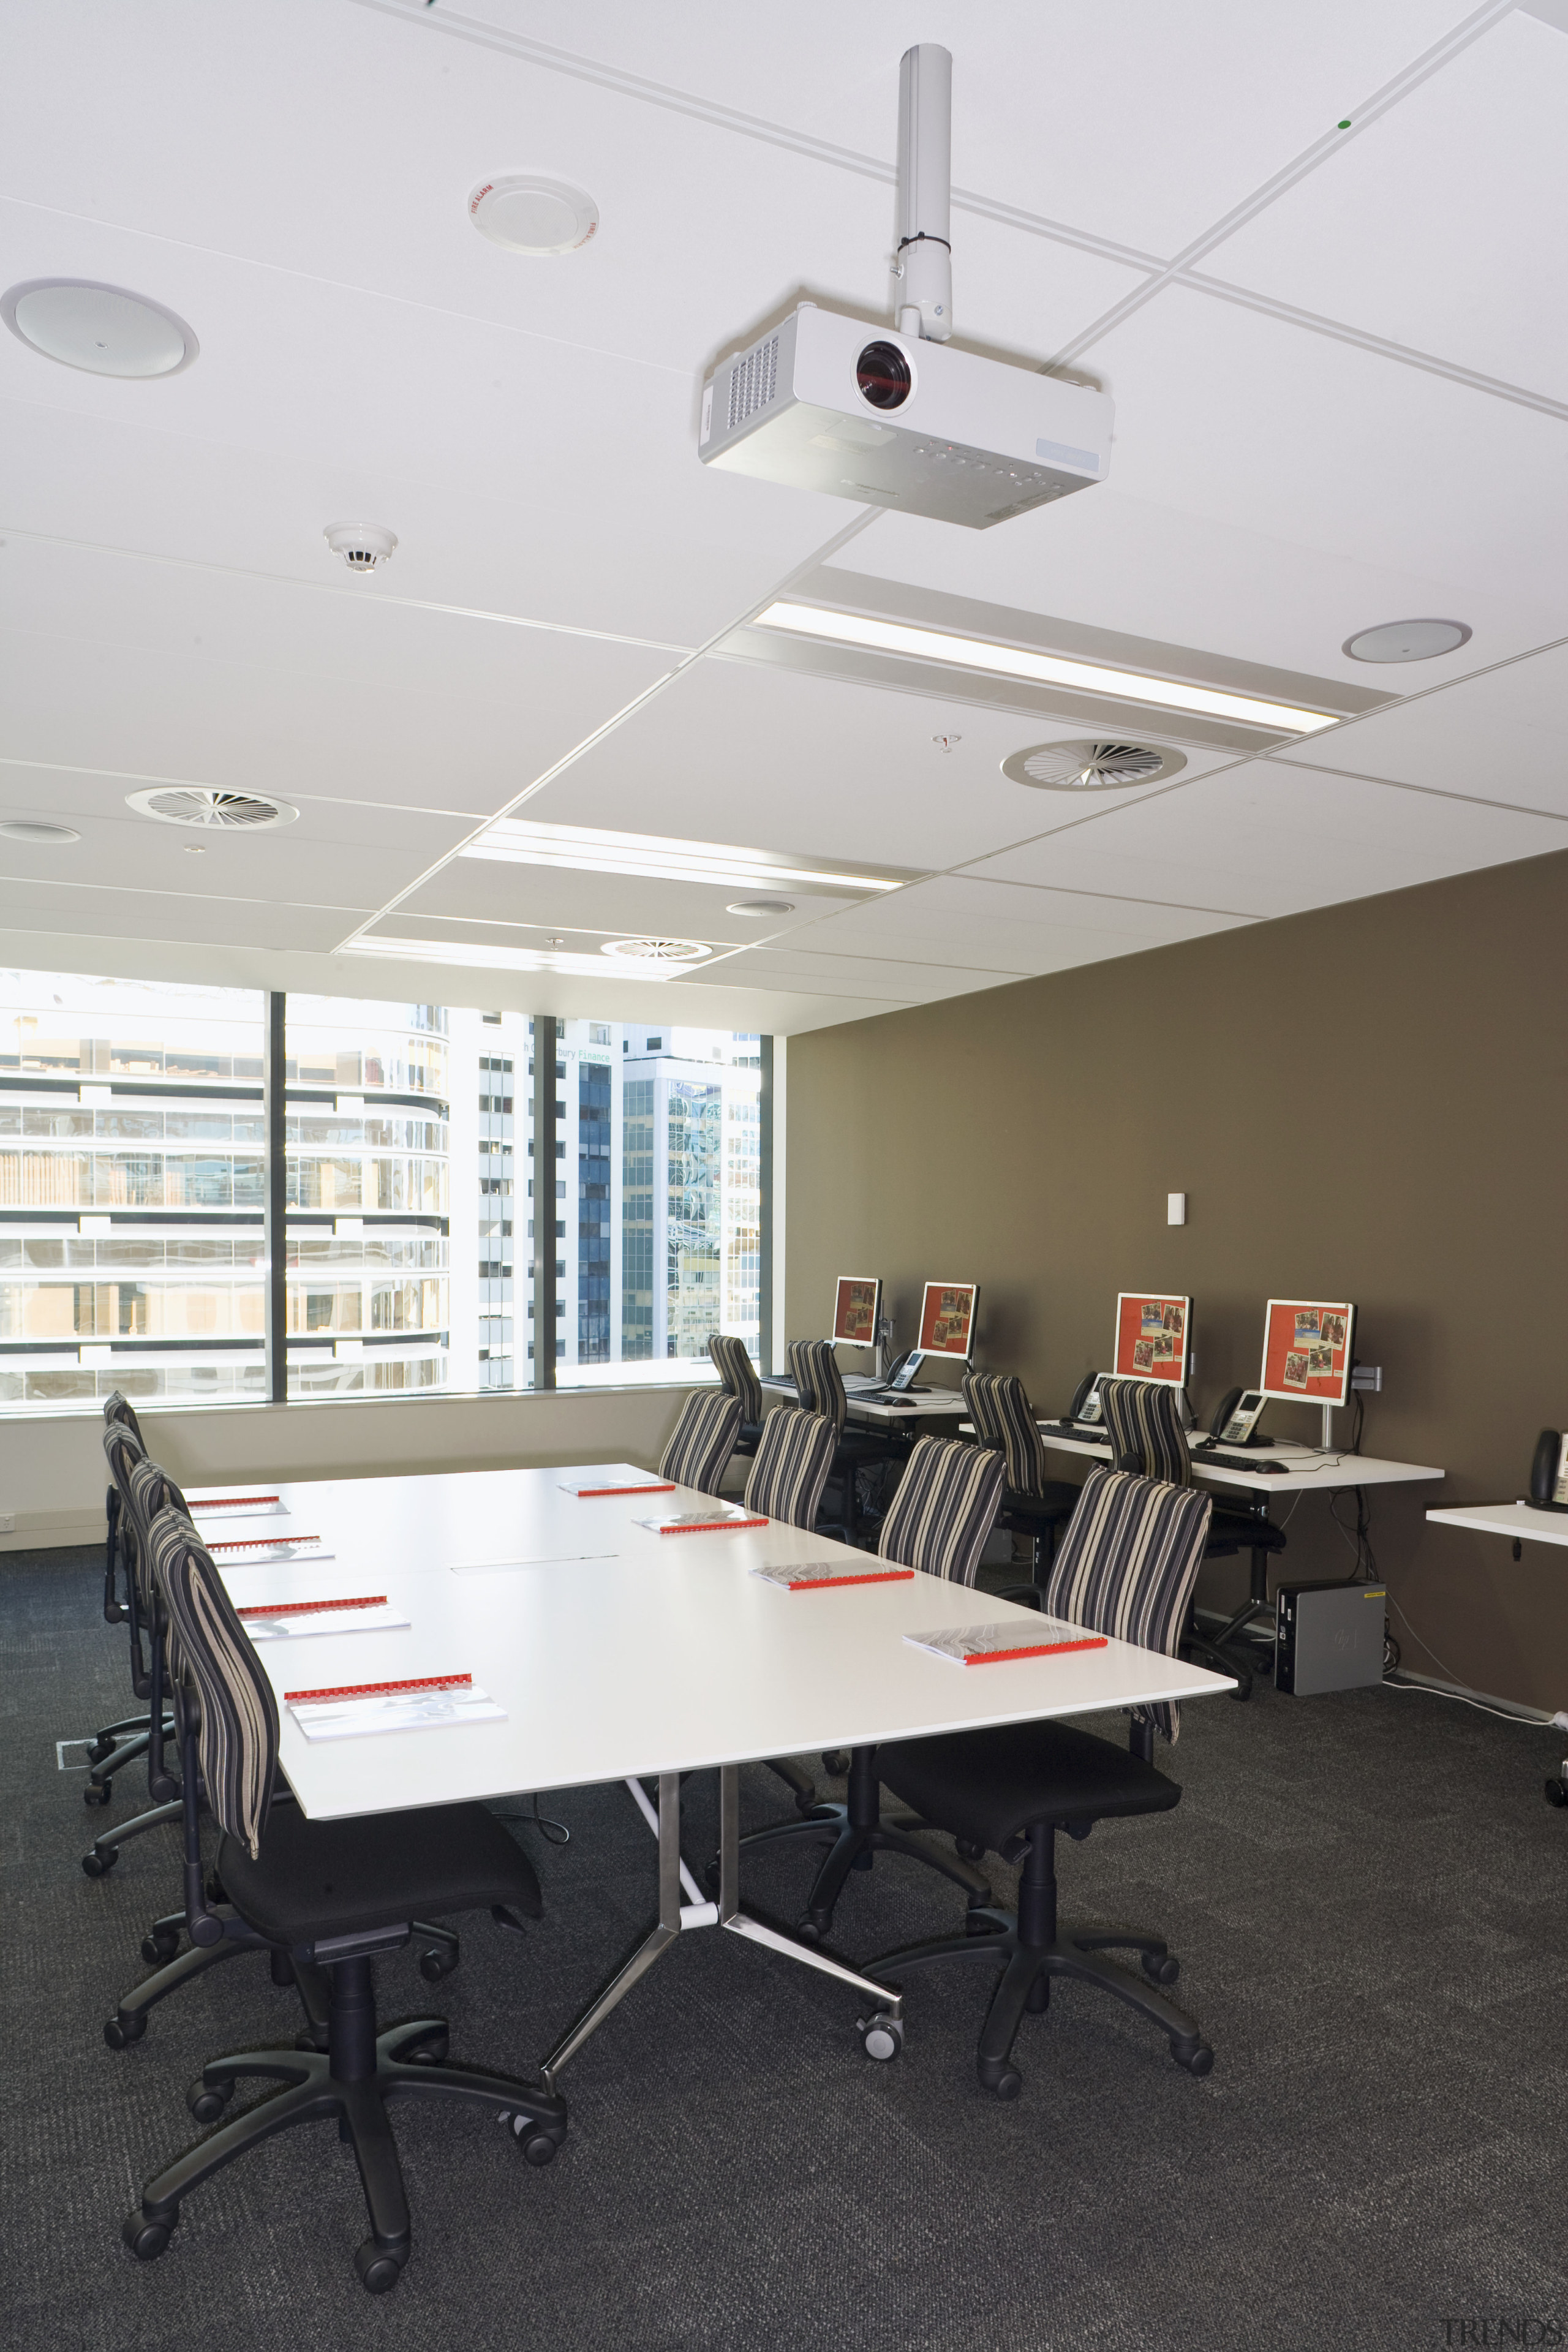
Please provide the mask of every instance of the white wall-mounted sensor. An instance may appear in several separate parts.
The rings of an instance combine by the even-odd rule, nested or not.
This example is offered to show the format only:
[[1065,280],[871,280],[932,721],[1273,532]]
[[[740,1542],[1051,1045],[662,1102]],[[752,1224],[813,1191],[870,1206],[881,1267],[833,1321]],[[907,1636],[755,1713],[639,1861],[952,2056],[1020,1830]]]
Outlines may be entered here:
[[1167,1194],[1167,1223],[1171,1226],[1182,1226],[1185,1224],[1187,1197],[1184,1192],[1173,1192]]

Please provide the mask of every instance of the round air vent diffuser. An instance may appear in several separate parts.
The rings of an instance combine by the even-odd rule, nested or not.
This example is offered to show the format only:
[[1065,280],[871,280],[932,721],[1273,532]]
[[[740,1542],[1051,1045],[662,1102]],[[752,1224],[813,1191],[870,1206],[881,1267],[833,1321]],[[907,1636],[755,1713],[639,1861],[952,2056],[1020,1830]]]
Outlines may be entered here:
[[711,947],[690,940],[649,937],[624,939],[605,943],[600,951],[606,956],[633,962],[672,965],[693,963],[711,955]]
[[1152,783],[1178,772],[1186,763],[1184,755],[1167,748],[1110,739],[1083,739],[1033,747],[1014,754],[1003,762],[1003,772],[1014,782],[1041,789],[1069,791],[1124,790]]
[[163,786],[138,792],[126,796],[128,806],[157,821],[186,828],[254,831],[285,825],[296,820],[300,811],[288,804],[258,795],[193,786]]

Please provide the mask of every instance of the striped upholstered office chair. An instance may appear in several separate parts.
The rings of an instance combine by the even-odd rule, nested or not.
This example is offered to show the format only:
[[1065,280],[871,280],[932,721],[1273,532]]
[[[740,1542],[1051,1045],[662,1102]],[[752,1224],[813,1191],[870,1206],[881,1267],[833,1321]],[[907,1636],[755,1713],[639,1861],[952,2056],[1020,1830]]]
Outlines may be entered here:
[[841,1521],[846,1539],[853,1544],[858,1538],[857,1473],[862,1467],[902,1458],[906,1448],[900,1436],[847,1425],[847,1399],[832,1341],[817,1339],[790,1342],[787,1351],[791,1372],[802,1407],[831,1422],[837,1433],[832,1474],[842,1488]]
[[[121,2234],[132,2253],[147,2262],[165,2252],[187,2193],[228,2164],[291,2126],[334,2118],[355,2153],[372,2231],[354,2258],[361,2281],[371,2293],[395,2286],[410,2252],[410,2216],[386,2109],[394,2096],[433,2096],[508,2114],[526,2160],[549,2162],[566,2134],[566,2110],[561,2098],[511,2076],[447,2065],[446,2021],[427,2016],[377,2033],[372,1977],[373,1957],[408,1941],[415,1912],[491,1909],[507,1927],[542,1910],[533,1869],[504,1826],[478,1802],[331,1821],[308,1821],[298,1807],[274,1807],[279,1721],[270,1683],[200,1539],[184,1514],[168,1507],[153,1523],[153,1564],[198,1705],[180,1709],[184,1779],[200,1782],[222,1832],[217,1871],[237,1916],[270,1948],[329,1972],[328,2050],[260,2048],[208,2062],[188,2101],[198,2125],[218,2123],[238,2081],[257,2077],[283,2086],[175,2159],[149,2180]],[[193,1942],[199,1947],[220,1939],[224,1929],[207,1901],[199,1835],[187,1835],[184,1875]]]
[[[168,1715],[162,1633],[156,1597],[148,1575],[145,1531],[137,1499],[137,1481],[143,1476],[156,1482],[161,1505],[164,1475],[150,1463],[128,1421],[107,1417],[101,1441],[110,1474],[116,1549],[125,1584],[125,1620],[130,1629],[132,1688],[144,1703],[140,1717],[127,1719],[127,1725],[140,1725],[128,1738],[113,1740],[104,1764],[93,1769],[87,1794],[89,1802],[106,1804],[115,1772],[138,1755],[145,1757],[151,1809],[101,1832],[81,1861],[84,1872],[93,1878],[104,1876],[118,1862],[121,1844],[178,1818],[178,1781],[165,1760],[164,1747],[173,1728]],[[100,1741],[118,1727],[108,1727]]]
[[[142,1597],[136,1581],[133,1536],[123,1522],[125,1500],[112,1472],[104,1504],[107,1527],[103,1615],[106,1622],[128,1626],[132,1694],[142,1703],[140,1712],[100,1727],[88,1749],[89,1779],[83,1790],[84,1803],[104,1807],[110,1801],[114,1775],[147,1752],[152,1727],[149,1711],[151,1679],[145,1647]],[[129,1442],[126,1462],[146,1451],[140,1423],[129,1401],[117,1390],[104,1402],[105,1445],[111,1432],[120,1432]]]
[[[964,1443],[925,1437],[918,1440],[881,1529],[879,1558],[961,1583],[973,1584],[986,1537],[995,1523],[1005,1470],[1002,1455]],[[925,1864],[963,1886],[972,1902],[989,1903],[990,1885],[972,1865],[911,1833],[924,1825],[914,1816],[884,1821],[879,1814],[878,1748],[861,1748],[850,1750],[847,1803],[818,1806],[806,1820],[773,1823],[742,1839],[742,1852],[791,1840],[826,1841],[830,1848],[816,1874],[797,1933],[805,1940],[820,1940],[830,1932],[836,1902],[852,1868],[868,1866],[876,1849],[896,1852]]]
[[[837,1436],[831,1423],[818,1415],[780,1406],[763,1423],[756,1457],[745,1486],[745,1507],[776,1521],[807,1530],[815,1529],[822,1493],[831,1468]],[[769,1759],[769,1767],[791,1790],[798,1814],[805,1815],[816,1804],[816,1783],[794,1759]]]
[[[1100,1384],[1114,1466],[1186,1488],[1192,1486],[1192,1458],[1181,1420],[1177,1391],[1173,1384],[1131,1379],[1109,1379]],[[1253,1601],[1267,1601],[1268,1559],[1285,1550],[1287,1538],[1260,1508],[1251,1512],[1215,1504],[1205,1547],[1206,1558],[1229,1557],[1244,1552],[1250,1554],[1250,1589]],[[1237,1679],[1236,1697],[1244,1700],[1251,1695],[1252,1659],[1229,1648],[1226,1636],[1253,1612],[1250,1605],[1213,1641],[1206,1638],[1190,1622],[1184,1638],[1187,1653]]]
[[[883,1750],[882,1778],[924,1820],[953,1833],[962,1853],[996,1852],[1006,1861],[1024,1859],[1016,1915],[972,1903],[963,1933],[891,1952],[870,1963],[867,1972],[891,1983],[938,1959],[977,1958],[1000,1970],[976,2051],[979,2080],[1000,2098],[1016,2097],[1023,2084],[1010,2055],[1023,2016],[1047,2009],[1051,1977],[1071,1977],[1111,1992],[1166,2032],[1175,2063],[1195,2074],[1207,2074],[1214,2059],[1196,2022],[1159,1990],[1180,1973],[1163,1936],[1128,1928],[1063,1927],[1058,1924],[1054,1842],[1058,1828],[1081,1840],[1100,1819],[1170,1810],[1182,1791],[1152,1763],[1154,1729],[1173,1742],[1179,1732],[1178,1708],[1163,1704],[1134,1711],[1128,1750],[1066,1723],[1030,1722],[897,1743]],[[1090,1474],[1052,1570],[1045,1605],[1054,1616],[1169,1656],[1176,1650],[1208,1530],[1210,1497],[1195,1490],[1096,1467]],[[1118,1948],[1140,1955],[1141,1975],[1104,1957]]]
[[979,1444],[1003,1453],[1007,1468],[999,1523],[1011,1531],[1026,1534],[1032,1539],[1034,1576],[1043,1584],[1042,1568],[1049,1565],[1058,1531],[1071,1519],[1082,1491],[1077,1484],[1047,1477],[1046,1451],[1033,1409],[1022,1381],[1016,1375],[970,1371],[961,1383]]
[[[154,1920],[142,1945],[142,1955],[155,1972],[123,1996],[103,2031],[109,2047],[121,2050],[143,2038],[152,2009],[195,1978],[244,1951],[268,1950],[274,1985],[297,1987],[304,2012],[304,2030],[319,2048],[325,2048],[328,2011],[326,1980],[321,1970],[293,1967],[288,1953],[279,1951],[214,1897],[209,1915],[221,1922],[221,1937],[205,1946],[194,1941],[183,1953],[178,1948],[192,1924],[184,1907]],[[160,1514],[171,1508],[185,1516],[184,1499],[176,1484],[156,1465],[143,1459],[132,1469],[126,1500],[142,1559],[153,1563],[153,1531]],[[151,1628],[176,1718],[188,1680],[162,1587],[150,1573],[147,1580],[152,1600]],[[158,1820],[178,1820],[187,1842],[199,1841],[205,1798],[200,1785],[189,1786],[167,1777],[175,1800],[119,1834],[128,1834]],[[414,1922],[414,1934],[422,1945],[420,1969],[430,1982],[450,1973],[459,1960],[458,1938],[448,1928],[425,1922]],[[295,1801],[284,1780],[273,1791],[272,1803]]]
[[724,1391],[698,1391],[688,1398],[658,1465],[659,1476],[717,1496],[725,1470],[733,1452],[741,1423],[741,1407],[737,1399]]
[[763,1412],[763,1395],[757,1371],[743,1340],[735,1334],[710,1333],[707,1348],[724,1390],[741,1404],[741,1425],[733,1452],[741,1456],[756,1454]]

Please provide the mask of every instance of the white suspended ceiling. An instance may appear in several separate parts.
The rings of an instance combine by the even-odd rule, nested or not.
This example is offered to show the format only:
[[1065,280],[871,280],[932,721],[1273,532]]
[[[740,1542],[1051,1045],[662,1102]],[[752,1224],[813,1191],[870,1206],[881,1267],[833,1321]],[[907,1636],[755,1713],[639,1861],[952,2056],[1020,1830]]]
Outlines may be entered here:
[[[689,1020],[788,1031],[963,992],[1568,845],[1561,544],[1568,467],[1568,322],[1558,292],[1568,205],[1558,153],[1568,89],[1565,10],[1341,0],[1088,0],[908,12],[878,0],[710,17],[669,0],[550,9],[523,0],[15,0],[0,98],[0,285],[63,275],[145,292],[193,324],[201,358],[167,382],[106,381],[54,365],[0,331],[0,814],[69,822],[80,842],[47,850],[0,838],[0,922],[9,961],[628,1014],[684,1003]],[[798,297],[885,315],[899,53],[914,37],[954,51],[955,310],[961,341],[1100,383],[1118,402],[1110,480],[1051,509],[976,534],[705,470],[693,446],[704,370]],[[1215,682],[1282,679],[1341,723],[1296,742],[873,656],[806,658],[743,625],[783,590],[975,634],[983,612],[1013,641]],[[736,918],[724,881],[558,870],[457,856],[505,810],[536,822],[741,846],[783,861],[918,877],[874,900],[795,888],[789,917]],[[578,255],[531,261],[475,236],[464,203],[481,176],[530,169],[589,188],[602,226]],[[1180,774],[1138,792],[1072,798],[1009,782],[1011,751],[1107,730],[1182,751]],[[163,781],[277,794],[300,812],[286,829],[203,842],[133,815],[125,794]],[[713,954],[665,984],[517,971],[520,954],[585,958],[630,931],[695,938]],[[1468,621],[1471,641],[1436,662],[1369,668],[1339,649],[1376,622],[1429,614]],[[401,543],[384,572],[352,579],[321,534],[346,515],[386,523]],[[432,943],[430,962],[362,952],[377,936]]]

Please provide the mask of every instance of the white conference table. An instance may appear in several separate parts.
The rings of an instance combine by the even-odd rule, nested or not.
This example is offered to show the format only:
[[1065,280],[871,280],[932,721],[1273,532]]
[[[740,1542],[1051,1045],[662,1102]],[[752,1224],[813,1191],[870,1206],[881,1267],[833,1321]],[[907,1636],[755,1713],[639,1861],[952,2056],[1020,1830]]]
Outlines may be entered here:
[[1543,1510],[1521,1500],[1511,1504],[1481,1504],[1430,1510],[1426,1514],[1428,1522],[1504,1536],[1513,1541],[1517,1558],[1521,1541],[1532,1540],[1568,1546],[1568,1514]]
[[[648,1482],[654,1474],[623,1465],[188,1488],[187,1500],[237,1606],[384,1595],[411,1621],[406,1629],[336,1633],[257,1643],[279,1700],[281,1766],[307,1817],[334,1819],[626,1779],[651,1821],[640,1776],[658,1777],[658,1923],[545,2061],[547,2083],[682,1930],[717,1924],[850,1985],[897,2021],[900,1999],[829,1955],[766,1927],[739,1907],[739,1764],[818,1748],[870,1746],[921,1735],[1208,1695],[1234,1687],[1228,1678],[1115,1640],[1091,1651],[968,1670],[911,1646],[903,1634],[1018,1618],[1022,1631],[1039,1622],[1034,1612],[975,1589],[931,1578],[790,1592],[748,1573],[754,1565],[834,1559],[860,1572],[879,1566],[866,1554],[779,1522],[712,1533],[656,1534],[638,1518],[711,1506],[692,1489],[579,1499],[561,1484],[595,1466],[611,1481]],[[505,1720],[308,1742],[285,1703],[286,1692],[467,1674],[506,1709]],[[679,1856],[680,1775],[720,1769],[720,1896],[705,1903]],[[332,1558],[267,1561],[237,1548],[317,1538]],[[218,1497],[276,1496],[288,1516],[211,1508]]]

